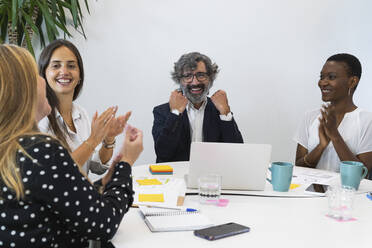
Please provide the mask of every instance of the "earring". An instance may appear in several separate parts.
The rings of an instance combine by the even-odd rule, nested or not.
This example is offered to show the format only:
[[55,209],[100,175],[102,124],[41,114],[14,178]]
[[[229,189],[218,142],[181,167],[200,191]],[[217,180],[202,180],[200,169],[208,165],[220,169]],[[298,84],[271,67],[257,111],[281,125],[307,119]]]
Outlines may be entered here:
[[349,88],[348,93],[349,97],[351,93],[351,88]]

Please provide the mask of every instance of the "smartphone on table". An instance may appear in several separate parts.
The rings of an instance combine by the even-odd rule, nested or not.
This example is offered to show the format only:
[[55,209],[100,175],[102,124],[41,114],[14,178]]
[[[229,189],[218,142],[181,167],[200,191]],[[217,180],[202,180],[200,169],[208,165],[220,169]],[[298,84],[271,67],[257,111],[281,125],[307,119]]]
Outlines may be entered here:
[[250,230],[250,228],[246,226],[231,222],[229,223],[228,223],[207,228],[194,231],[194,235],[208,240],[215,240],[235,235],[247,232],[251,231]]
[[329,185],[322,184],[312,183],[305,189],[305,193],[317,195],[325,195],[326,192],[329,186]]

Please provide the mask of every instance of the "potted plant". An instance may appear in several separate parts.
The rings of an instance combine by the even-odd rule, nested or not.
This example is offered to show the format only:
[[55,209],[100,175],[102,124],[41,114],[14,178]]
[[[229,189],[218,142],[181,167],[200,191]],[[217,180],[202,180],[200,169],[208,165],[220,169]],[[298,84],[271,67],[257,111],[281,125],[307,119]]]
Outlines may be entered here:
[[[86,38],[82,22],[83,17],[80,5],[79,0],[0,0],[0,42],[4,43],[7,37],[9,43],[25,47],[34,55],[34,49],[31,41],[34,34],[36,34],[39,38],[41,46],[44,47],[47,39],[50,41],[57,39],[59,36],[61,31],[66,36],[72,37],[71,33],[68,31],[67,27],[71,25],[76,30]],[[83,1],[89,14],[89,8],[87,0]]]

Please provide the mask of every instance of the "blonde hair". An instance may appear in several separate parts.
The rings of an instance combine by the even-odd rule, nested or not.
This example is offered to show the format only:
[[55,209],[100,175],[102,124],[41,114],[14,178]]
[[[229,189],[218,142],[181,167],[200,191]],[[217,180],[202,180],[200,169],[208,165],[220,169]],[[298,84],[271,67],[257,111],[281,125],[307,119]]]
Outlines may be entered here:
[[[33,57],[26,49],[10,45],[0,45],[0,172],[1,178],[7,187],[14,191],[18,200],[24,197],[24,188],[19,170],[16,161],[16,154],[18,150],[25,151],[19,143],[19,138],[25,135],[38,133],[36,126],[35,116],[37,95],[37,83],[38,71],[36,63]],[[0,190],[0,196],[3,194]]]

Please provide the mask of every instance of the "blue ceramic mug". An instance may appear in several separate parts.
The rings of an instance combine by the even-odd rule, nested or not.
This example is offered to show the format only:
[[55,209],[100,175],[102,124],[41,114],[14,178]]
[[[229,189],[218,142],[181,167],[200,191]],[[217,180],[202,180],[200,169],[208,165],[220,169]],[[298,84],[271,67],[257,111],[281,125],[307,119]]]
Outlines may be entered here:
[[271,179],[266,179],[272,184],[274,192],[275,191],[284,192],[288,192],[291,183],[293,171],[293,164],[292,164],[288,162],[273,162],[269,168],[271,172]]
[[341,182],[342,186],[348,186],[352,187],[357,190],[358,190],[360,183],[361,180],[367,175],[368,171],[368,170],[363,164],[363,163],[355,161],[343,161],[341,162],[340,163],[340,168]]

